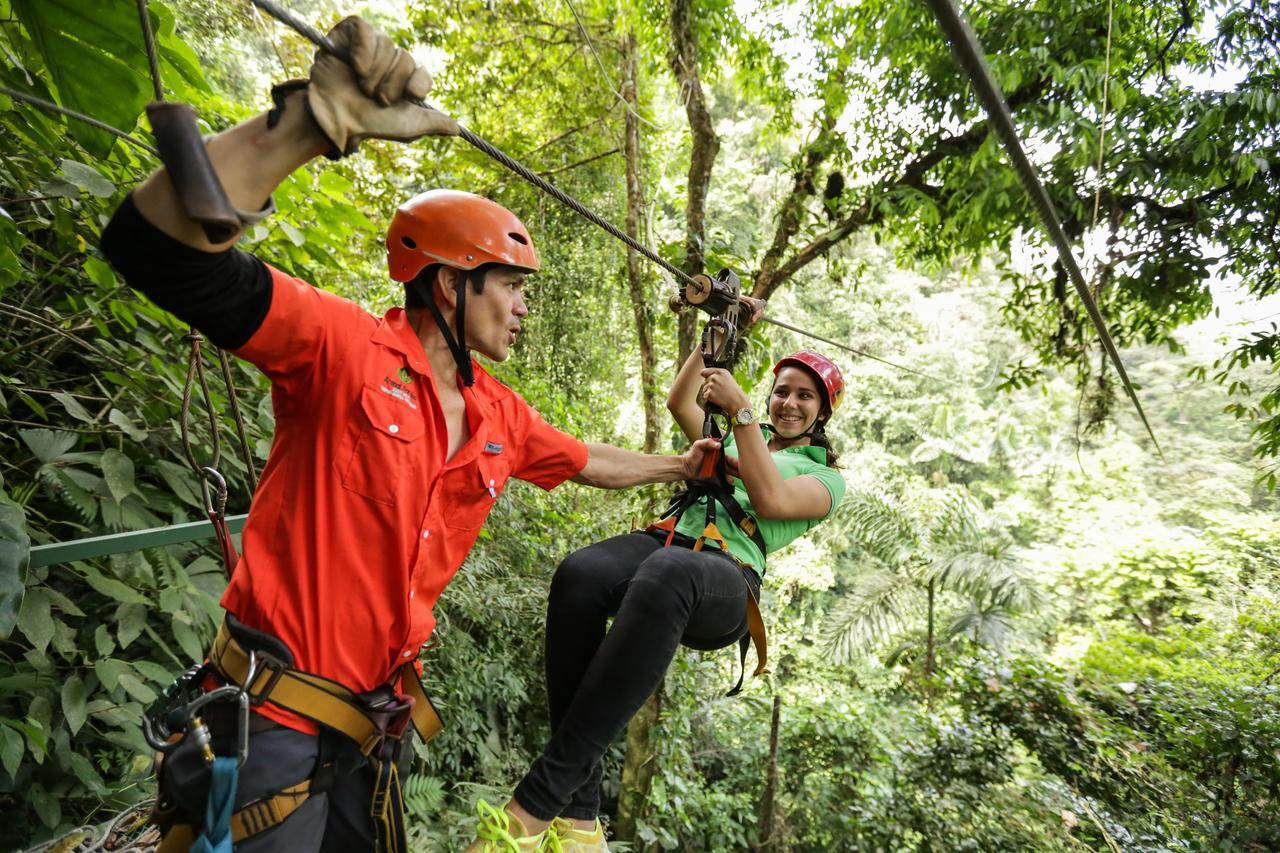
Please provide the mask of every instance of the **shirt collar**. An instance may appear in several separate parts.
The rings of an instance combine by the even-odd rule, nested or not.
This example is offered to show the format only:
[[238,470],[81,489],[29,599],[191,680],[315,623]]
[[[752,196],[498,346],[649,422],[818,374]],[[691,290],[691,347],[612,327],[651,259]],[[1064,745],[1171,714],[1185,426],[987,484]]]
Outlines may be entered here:
[[402,307],[395,307],[387,311],[373,335],[372,340],[376,343],[392,348],[405,356],[408,366],[417,373],[423,375],[430,375],[431,371],[421,341],[409,320],[407,312]]

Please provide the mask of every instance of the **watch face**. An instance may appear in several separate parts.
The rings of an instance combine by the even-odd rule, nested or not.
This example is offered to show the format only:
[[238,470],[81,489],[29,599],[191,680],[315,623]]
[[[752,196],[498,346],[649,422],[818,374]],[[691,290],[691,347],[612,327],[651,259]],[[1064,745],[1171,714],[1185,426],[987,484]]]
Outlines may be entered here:
[[736,420],[739,425],[750,425],[754,420],[754,412],[749,408],[739,409],[736,415]]

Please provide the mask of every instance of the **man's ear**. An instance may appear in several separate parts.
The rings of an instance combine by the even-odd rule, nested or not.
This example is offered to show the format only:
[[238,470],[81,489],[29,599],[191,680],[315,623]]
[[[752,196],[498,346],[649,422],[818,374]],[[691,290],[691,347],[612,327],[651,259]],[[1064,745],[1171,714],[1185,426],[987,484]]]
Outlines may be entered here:
[[451,310],[456,309],[458,297],[457,286],[460,280],[461,272],[455,268],[442,264],[438,268],[435,279],[432,285],[432,293],[433,297],[442,310]]

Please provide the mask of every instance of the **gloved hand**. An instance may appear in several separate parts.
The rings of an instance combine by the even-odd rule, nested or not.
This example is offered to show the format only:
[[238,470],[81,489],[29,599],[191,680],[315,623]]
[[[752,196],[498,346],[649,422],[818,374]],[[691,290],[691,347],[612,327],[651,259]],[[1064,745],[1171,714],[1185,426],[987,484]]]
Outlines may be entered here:
[[426,135],[458,135],[458,124],[447,114],[410,103],[405,98],[423,99],[431,91],[432,83],[429,73],[417,66],[411,55],[394,44],[389,37],[353,15],[340,22],[327,35],[338,48],[349,52],[350,64],[324,51],[318,51],[311,70],[306,102],[313,118],[340,156],[353,154],[362,140],[372,138],[411,141]]

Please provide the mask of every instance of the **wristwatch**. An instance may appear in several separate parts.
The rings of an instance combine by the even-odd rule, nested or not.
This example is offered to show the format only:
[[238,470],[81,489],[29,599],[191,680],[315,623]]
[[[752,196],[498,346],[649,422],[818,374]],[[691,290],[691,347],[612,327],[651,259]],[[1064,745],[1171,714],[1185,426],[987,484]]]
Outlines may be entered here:
[[748,407],[743,407],[736,412],[733,417],[734,426],[747,426],[756,423],[756,416],[752,408]]

